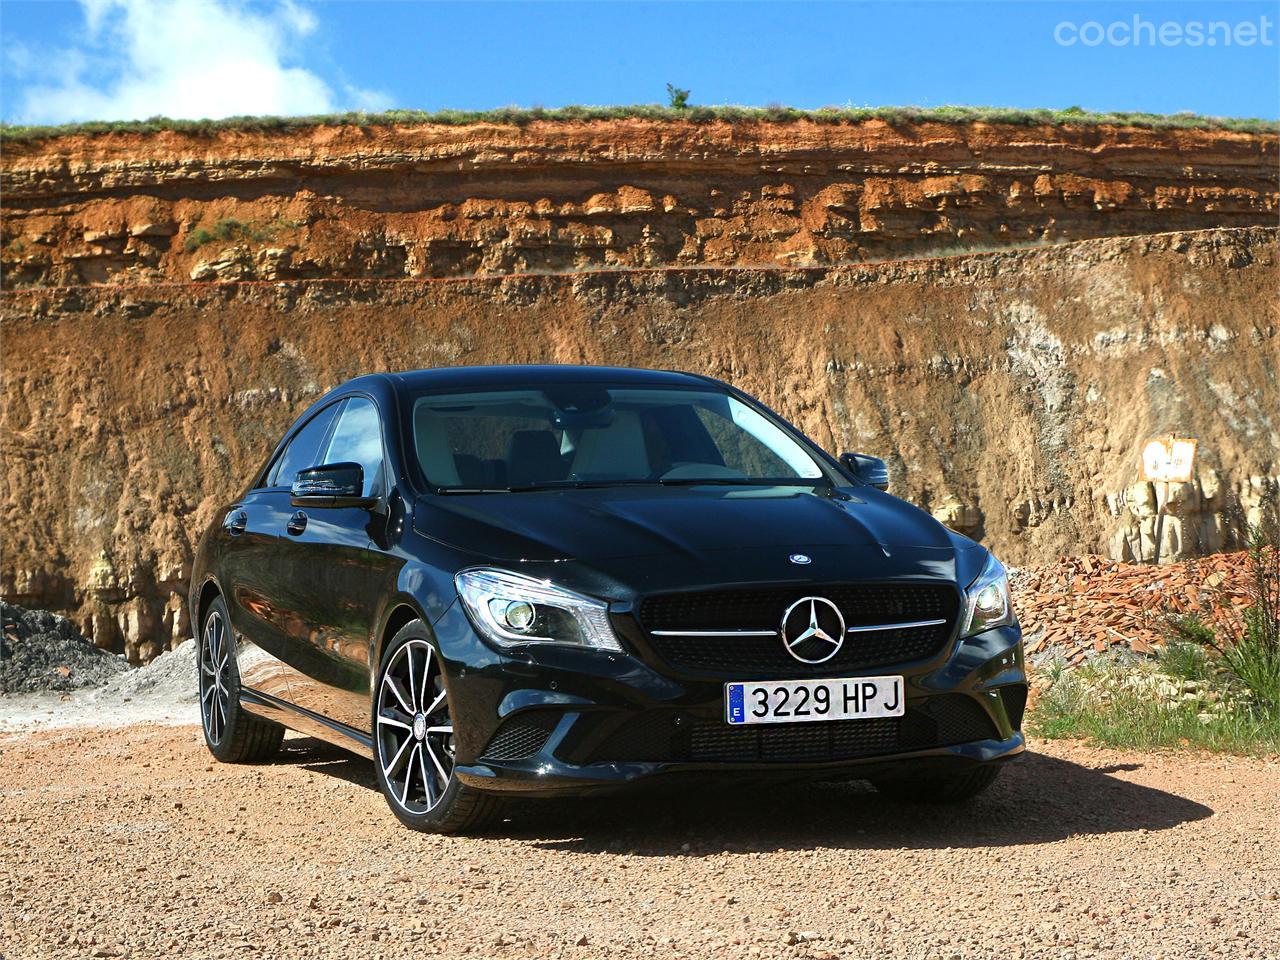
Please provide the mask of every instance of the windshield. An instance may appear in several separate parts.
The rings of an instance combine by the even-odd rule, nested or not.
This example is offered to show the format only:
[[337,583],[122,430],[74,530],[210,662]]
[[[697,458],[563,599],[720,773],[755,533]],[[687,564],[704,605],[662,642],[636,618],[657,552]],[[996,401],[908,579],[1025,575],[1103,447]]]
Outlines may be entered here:
[[543,387],[419,395],[412,403],[412,425],[417,457],[428,483],[441,490],[511,490],[561,486],[599,486],[641,484],[828,482],[828,475],[802,443],[771,418],[726,393],[710,389],[611,387],[595,384],[558,384]]

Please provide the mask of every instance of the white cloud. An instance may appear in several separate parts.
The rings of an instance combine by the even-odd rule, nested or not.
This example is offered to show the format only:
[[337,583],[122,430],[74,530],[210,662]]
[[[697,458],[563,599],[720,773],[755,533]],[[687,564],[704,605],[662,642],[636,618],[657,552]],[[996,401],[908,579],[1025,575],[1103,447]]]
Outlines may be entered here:
[[252,114],[292,115],[331,112],[352,103],[363,110],[386,102],[378,93],[344,87],[341,104],[329,84],[314,72],[298,65],[298,47],[318,28],[313,14],[289,0],[251,7],[242,0],[82,0],[86,29],[81,42],[45,58],[40,66],[21,71],[32,79],[21,95],[21,121],[31,123],[55,123],[86,120],[143,119],[157,115],[196,119]]

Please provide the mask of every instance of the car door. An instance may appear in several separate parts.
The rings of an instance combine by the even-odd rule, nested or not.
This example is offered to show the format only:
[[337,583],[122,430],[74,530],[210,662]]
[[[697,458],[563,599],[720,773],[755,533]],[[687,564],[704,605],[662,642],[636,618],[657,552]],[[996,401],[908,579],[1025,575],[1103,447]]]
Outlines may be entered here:
[[233,630],[237,636],[238,665],[242,684],[249,688],[283,700],[291,700],[289,654],[294,625],[308,616],[281,563],[286,524],[291,514],[289,486],[296,471],[310,466],[324,448],[339,408],[331,404],[299,426],[265,473],[261,482],[226,512],[221,533],[225,544],[219,572]]
[[370,638],[385,577],[381,552],[373,549],[374,526],[383,522],[386,506],[386,475],[382,419],[374,402],[366,396],[352,396],[344,402],[324,450],[314,465],[359,462],[364,474],[364,496],[380,498],[374,508],[317,506],[295,507],[284,526],[282,556],[307,611],[308,621],[288,645],[288,657],[296,672],[291,687],[295,704],[360,731],[370,730]]

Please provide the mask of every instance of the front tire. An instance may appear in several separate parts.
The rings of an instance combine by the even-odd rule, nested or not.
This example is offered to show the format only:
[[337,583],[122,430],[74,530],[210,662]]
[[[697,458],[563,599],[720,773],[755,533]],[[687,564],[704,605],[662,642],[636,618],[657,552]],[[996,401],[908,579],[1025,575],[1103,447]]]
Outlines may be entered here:
[[415,620],[400,630],[385,649],[373,703],[375,770],[379,786],[394,815],[406,826],[423,832],[460,833],[477,830],[499,814],[502,800],[462,784],[454,772],[454,741],[452,712],[439,654],[423,621]]
[[206,745],[214,757],[222,762],[237,763],[259,762],[270,758],[279,750],[284,734],[282,726],[249,714],[239,703],[240,685],[233,637],[225,604],[221,597],[216,597],[206,612],[198,646],[199,688],[202,724]]
[[939,804],[958,804],[972,799],[990,787],[1000,773],[1000,768],[996,766],[979,766],[965,773],[872,781],[878,793],[893,799],[907,802]]

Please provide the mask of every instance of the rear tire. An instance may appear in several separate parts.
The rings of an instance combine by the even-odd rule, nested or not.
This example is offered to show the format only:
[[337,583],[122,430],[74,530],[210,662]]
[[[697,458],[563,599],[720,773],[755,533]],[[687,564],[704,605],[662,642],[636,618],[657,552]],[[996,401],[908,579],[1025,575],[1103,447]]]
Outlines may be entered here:
[[879,780],[872,782],[878,792],[892,799],[914,803],[955,804],[965,802],[984,792],[998,778],[1000,767],[980,766],[961,774]]
[[248,713],[239,705],[240,685],[235,645],[225,604],[220,596],[213,600],[205,614],[197,650],[201,716],[206,745],[217,760],[230,763],[252,763],[267,760],[278,752],[284,733],[284,727]]
[[373,718],[375,772],[380,790],[395,816],[405,825],[418,831],[448,834],[474,832],[499,817],[504,805],[501,798],[464,785],[454,773],[453,715],[438,651],[423,621],[415,620],[401,629],[385,648],[374,695]]

